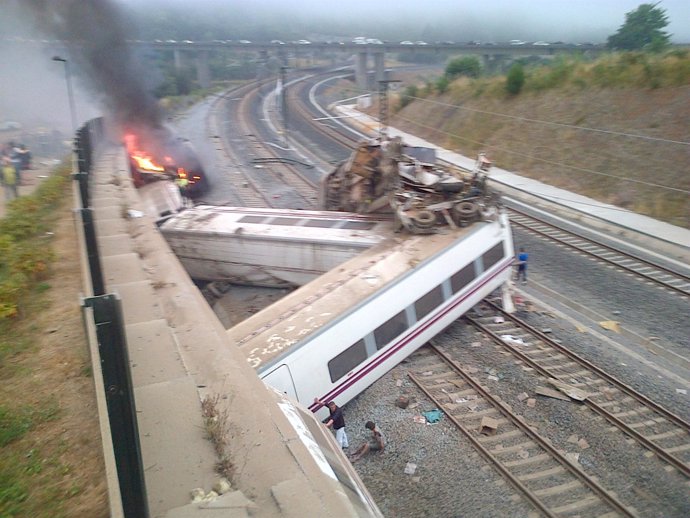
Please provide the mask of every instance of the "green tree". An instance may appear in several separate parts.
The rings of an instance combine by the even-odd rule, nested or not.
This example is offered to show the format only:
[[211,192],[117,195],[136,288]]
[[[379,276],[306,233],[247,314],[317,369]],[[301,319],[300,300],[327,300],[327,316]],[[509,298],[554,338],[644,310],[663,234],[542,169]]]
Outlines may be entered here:
[[473,56],[471,57],[464,57],[451,60],[446,67],[445,71],[445,75],[450,79],[460,76],[477,77],[481,74],[481,65],[479,59]]
[[636,9],[626,14],[626,21],[618,30],[616,34],[609,36],[607,40],[607,46],[612,49],[621,50],[633,50],[646,49],[658,52],[668,46],[670,35],[662,30],[669,24],[665,9],[658,7],[659,3],[655,4],[642,4]]
[[515,63],[510,69],[507,75],[506,84],[506,89],[510,94],[515,95],[519,94],[525,82],[525,78],[524,67],[519,63]]

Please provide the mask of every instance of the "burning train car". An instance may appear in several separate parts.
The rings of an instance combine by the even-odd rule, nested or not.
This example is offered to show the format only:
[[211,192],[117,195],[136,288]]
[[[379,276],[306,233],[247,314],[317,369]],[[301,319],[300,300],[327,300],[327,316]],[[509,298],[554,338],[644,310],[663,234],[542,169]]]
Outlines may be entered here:
[[169,135],[156,139],[145,139],[134,133],[130,132],[125,134],[124,141],[130,160],[131,173],[135,186],[139,187],[154,181],[171,181],[182,187],[190,197],[195,197],[204,193],[208,188],[208,181],[198,156],[189,142]]

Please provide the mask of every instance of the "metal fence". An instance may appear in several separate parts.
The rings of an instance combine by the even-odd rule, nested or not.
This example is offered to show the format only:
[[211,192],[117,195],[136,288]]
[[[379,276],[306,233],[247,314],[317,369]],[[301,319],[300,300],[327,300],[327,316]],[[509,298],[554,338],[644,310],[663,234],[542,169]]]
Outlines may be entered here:
[[107,422],[101,422],[106,466],[112,465],[116,471],[117,481],[109,481],[111,516],[123,516],[127,518],[148,518],[149,514],[135,406],[133,386],[131,377],[123,316],[120,297],[114,293],[106,293],[97,241],[94,211],[91,205],[90,185],[96,153],[105,140],[103,118],[91,120],[77,131],[74,146],[73,177],[76,183],[75,196],[78,205],[74,212],[81,231],[80,242],[83,256],[85,293],[82,303],[84,322],[89,339],[99,408],[107,410]]

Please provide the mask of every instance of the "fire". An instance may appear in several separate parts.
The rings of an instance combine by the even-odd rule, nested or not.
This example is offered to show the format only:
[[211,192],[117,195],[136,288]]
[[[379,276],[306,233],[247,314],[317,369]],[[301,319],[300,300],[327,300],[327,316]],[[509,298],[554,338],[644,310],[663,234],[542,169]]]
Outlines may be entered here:
[[[150,154],[138,149],[137,137],[132,134],[125,134],[124,139],[129,154],[136,163],[138,169],[156,172],[165,172],[165,167],[158,165]],[[168,157],[165,157],[166,160],[172,160]]]

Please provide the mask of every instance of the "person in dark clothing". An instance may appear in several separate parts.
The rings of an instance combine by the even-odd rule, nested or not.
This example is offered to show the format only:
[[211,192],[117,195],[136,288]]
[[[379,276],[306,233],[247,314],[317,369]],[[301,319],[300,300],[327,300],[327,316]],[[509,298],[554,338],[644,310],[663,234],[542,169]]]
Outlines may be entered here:
[[[328,407],[330,415],[322,421],[328,428],[332,428],[335,432],[336,442],[344,449],[349,447],[348,439],[345,430],[345,424],[344,415],[342,409],[336,405],[332,400],[325,404]],[[316,397],[313,402],[323,405],[324,403]]]
[[529,256],[528,255],[524,248],[520,248],[520,250],[517,258],[518,260],[517,265],[518,263],[517,279],[518,283],[521,279],[523,284],[527,284],[527,264]]

